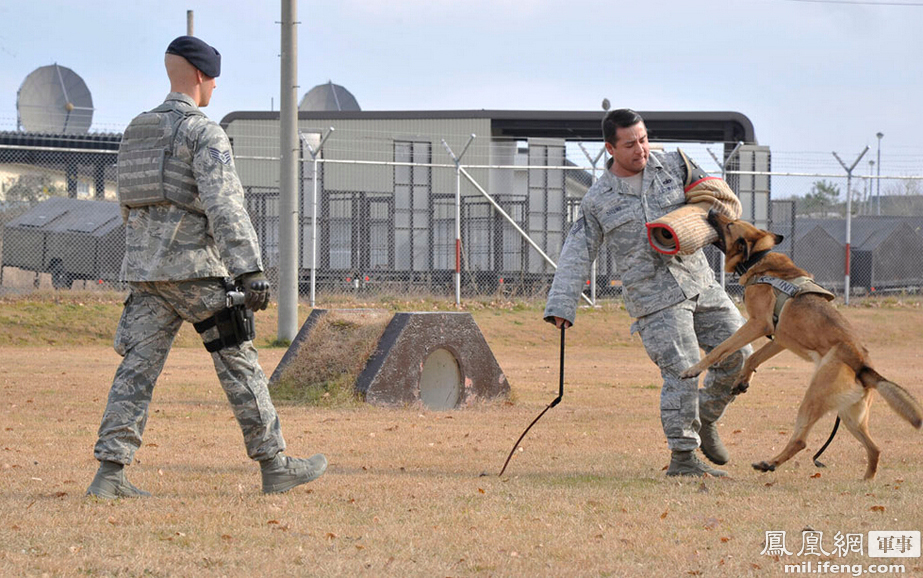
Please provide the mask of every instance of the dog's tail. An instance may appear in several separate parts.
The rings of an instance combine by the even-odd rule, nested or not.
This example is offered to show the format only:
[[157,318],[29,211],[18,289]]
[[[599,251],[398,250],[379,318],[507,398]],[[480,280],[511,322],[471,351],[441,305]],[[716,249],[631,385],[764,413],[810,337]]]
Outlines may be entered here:
[[923,424],[923,408],[917,400],[906,390],[900,386],[886,379],[869,366],[863,366],[857,373],[857,379],[863,387],[876,389],[892,409],[911,424],[914,428],[920,429]]

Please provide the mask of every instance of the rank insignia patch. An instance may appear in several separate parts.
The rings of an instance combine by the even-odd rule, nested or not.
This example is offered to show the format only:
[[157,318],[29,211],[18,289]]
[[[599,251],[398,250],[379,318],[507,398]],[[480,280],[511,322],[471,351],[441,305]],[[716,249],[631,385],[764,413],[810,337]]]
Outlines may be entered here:
[[213,158],[217,161],[227,165],[231,163],[232,158],[230,152],[231,151],[222,151],[212,147],[208,147],[208,151],[212,158]]

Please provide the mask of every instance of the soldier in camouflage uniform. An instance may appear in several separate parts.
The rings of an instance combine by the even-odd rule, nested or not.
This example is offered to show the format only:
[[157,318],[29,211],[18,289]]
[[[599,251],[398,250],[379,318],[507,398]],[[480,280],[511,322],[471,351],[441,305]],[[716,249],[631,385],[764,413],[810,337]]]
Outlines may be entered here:
[[[308,459],[287,458],[279,421],[252,341],[244,339],[226,346],[218,326],[199,328],[228,307],[225,278],[232,278],[243,289],[246,307],[252,310],[265,309],[269,299],[269,283],[263,275],[258,241],[244,205],[243,190],[235,170],[229,140],[222,129],[198,110],[208,104],[221,66],[219,52],[199,39],[188,36],[175,39],[167,49],[165,64],[172,88],[163,105],[134,119],[124,133],[119,156],[119,193],[126,230],[126,250],[121,275],[131,288],[114,339],[115,350],[124,358],[115,375],[93,453],[101,465],[87,493],[105,499],[151,495],[127,482],[123,470],[140,446],[153,390],[175,336],[184,321],[195,323],[207,346],[217,339],[219,346],[210,349],[216,372],[241,428],[248,456],[260,463],[264,493],[282,492],[319,477],[326,468],[326,459],[320,453]],[[133,146],[147,138],[159,136],[158,126],[167,126],[166,151]],[[150,191],[168,191],[161,202],[150,204],[137,200]],[[162,167],[152,173],[143,167]]]
[[680,379],[680,373],[700,360],[700,347],[708,351],[724,341],[744,323],[741,314],[715,279],[702,250],[685,257],[665,255],[652,250],[647,239],[645,225],[684,204],[685,165],[679,153],[650,152],[645,125],[638,113],[625,109],[609,112],[603,122],[605,146],[612,158],[604,175],[590,188],[581,203],[578,217],[565,242],[543,316],[559,327],[574,324],[578,299],[602,243],[606,241],[609,254],[615,259],[627,311],[635,319],[631,332],[639,332],[648,355],[660,369],[663,380],[661,395],[661,422],[672,453],[667,475],[727,475],[696,458],[695,451],[701,444],[704,455],[719,466],[730,459],[714,425],[735,396],[730,393],[735,378],[751,350],[748,346],[709,371],[700,390],[696,379]]

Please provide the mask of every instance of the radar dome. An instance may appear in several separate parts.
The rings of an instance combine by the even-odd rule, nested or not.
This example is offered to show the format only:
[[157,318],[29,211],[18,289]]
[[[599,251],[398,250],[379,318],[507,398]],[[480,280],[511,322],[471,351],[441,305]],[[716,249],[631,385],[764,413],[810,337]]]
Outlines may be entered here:
[[348,90],[341,86],[328,81],[328,83],[317,85],[305,94],[300,103],[299,110],[304,111],[326,112],[337,111],[359,111],[361,110],[355,98]]

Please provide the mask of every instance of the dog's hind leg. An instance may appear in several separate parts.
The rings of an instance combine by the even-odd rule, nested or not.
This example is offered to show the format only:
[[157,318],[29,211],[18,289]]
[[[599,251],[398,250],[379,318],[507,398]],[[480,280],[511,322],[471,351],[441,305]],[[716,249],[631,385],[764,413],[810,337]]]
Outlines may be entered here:
[[840,410],[839,415],[844,425],[865,447],[868,461],[864,479],[870,480],[875,477],[881,451],[870,436],[868,425],[871,401],[870,391],[866,390],[861,400],[847,407]]
[[793,433],[788,443],[778,455],[767,461],[752,463],[753,468],[762,471],[773,471],[780,465],[788,460],[806,447],[806,437],[815,423],[827,413],[837,407],[836,389],[841,385],[844,378],[852,374],[850,369],[832,356],[827,356],[819,362],[807,391],[799,408]]

